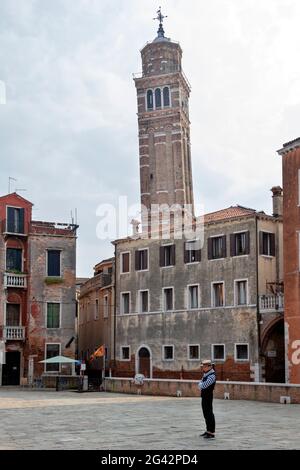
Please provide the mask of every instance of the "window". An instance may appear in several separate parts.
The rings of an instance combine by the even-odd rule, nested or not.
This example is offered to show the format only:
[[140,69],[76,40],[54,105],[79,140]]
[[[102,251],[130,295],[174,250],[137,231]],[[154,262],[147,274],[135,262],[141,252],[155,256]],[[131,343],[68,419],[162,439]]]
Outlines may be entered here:
[[223,344],[213,344],[212,347],[212,360],[219,361],[224,361],[225,359],[225,345]]
[[96,298],[95,303],[94,319],[94,320],[98,320],[99,318],[99,300],[97,299]]
[[103,300],[104,300],[103,310],[103,314],[104,318],[107,318],[108,317],[109,309],[109,299],[108,295],[105,295]]
[[225,258],[226,256],[226,236],[224,235],[225,236],[221,235],[223,236],[211,237],[208,240],[208,259],[216,259]]
[[200,358],[200,346],[198,345],[189,345],[188,348],[188,359],[191,360],[199,360]]
[[137,250],[135,253],[135,269],[138,270],[147,270],[148,268],[148,249],[145,249],[141,250]]
[[161,267],[174,266],[175,264],[175,245],[168,245],[164,246],[161,246],[160,249],[160,265]]
[[260,254],[262,255],[271,256],[275,256],[275,234],[273,233],[265,232],[261,231],[259,234],[260,240]]
[[48,256],[47,263],[48,268],[47,270],[47,274],[50,278],[50,276],[55,277],[60,277],[61,275],[61,265],[60,267],[61,261],[61,252],[58,250],[48,250],[47,255]]
[[199,247],[200,245],[200,241],[198,240],[191,240],[193,241],[188,241],[184,243],[184,262],[187,263],[192,263],[201,261],[201,251]]
[[170,345],[166,345],[164,346],[163,347],[163,360],[168,361],[174,360],[174,346]]
[[162,104],[161,97],[161,91],[158,87],[155,91],[155,108],[161,108]]
[[149,311],[149,294],[148,290],[143,290],[145,291],[140,291],[140,311],[141,313],[145,313]]
[[164,311],[170,311],[174,310],[173,301],[173,288],[165,288],[163,289],[164,299]]
[[213,283],[212,288],[213,301],[212,304],[213,307],[222,307],[225,305],[224,296],[224,282],[221,282],[217,283]]
[[128,273],[130,270],[130,253],[128,252],[126,252],[121,254],[121,273]]
[[152,90],[148,90],[147,93],[147,108],[148,110],[152,110],[153,108],[153,94]]
[[14,233],[18,233],[23,234],[24,232],[24,209],[11,207],[7,207],[7,232]]
[[199,308],[199,286],[197,285],[191,285],[193,286],[188,286],[188,308],[191,309]]
[[[46,344],[46,359],[49,359],[56,356],[60,355],[60,344]],[[60,364],[45,364],[45,371],[48,372],[58,372],[60,369]]]
[[22,249],[8,248],[7,247],[6,256],[6,269],[9,271],[17,271],[21,272],[22,270]]
[[124,314],[129,314],[130,312],[130,293],[128,292],[126,293],[121,293],[121,313]]
[[170,105],[170,96],[169,87],[164,87],[163,90],[163,97],[164,107],[169,107]]
[[235,286],[236,290],[235,295],[236,301],[236,305],[247,305],[248,303],[248,284],[247,280],[241,280],[239,281],[235,281]]
[[60,328],[60,304],[58,303],[47,303],[47,328]]
[[248,361],[249,359],[249,349],[248,344],[244,343],[239,343],[241,344],[235,344],[235,360],[238,361]]
[[231,256],[239,256],[246,255],[250,253],[250,233],[248,232],[240,232],[242,233],[238,233],[232,234],[230,236],[230,246]]
[[108,347],[105,347],[105,359],[108,359]]
[[20,326],[20,304],[6,304],[6,326]]
[[121,349],[121,360],[130,360],[130,347],[128,346],[122,346]]

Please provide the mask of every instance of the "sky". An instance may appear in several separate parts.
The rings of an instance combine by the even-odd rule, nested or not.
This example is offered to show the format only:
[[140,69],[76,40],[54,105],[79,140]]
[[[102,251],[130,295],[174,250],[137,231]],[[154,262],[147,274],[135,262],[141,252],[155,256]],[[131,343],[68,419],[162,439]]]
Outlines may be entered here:
[[93,266],[102,259],[114,255],[111,239],[99,240],[97,230],[103,204],[114,205],[118,216],[119,198],[128,198],[128,205],[139,204],[139,171],[137,113],[135,89],[132,74],[141,71],[140,50],[146,42],[155,38],[158,25],[153,20],[159,5],[168,17],[165,21],[166,36],[180,42],[183,52],[183,68],[192,86],[190,109],[193,175],[195,201],[208,212],[239,204],[272,213],[271,187],[282,183],[281,161],[276,152],[284,143],[300,136],[299,120],[300,112],[300,2],[296,0],[187,0],[54,0],[0,0],[0,85],[5,85],[7,104],[0,104],[0,195],[8,194],[8,176],[16,178],[11,185],[11,191],[18,189],[19,194],[34,203],[33,219],[69,223],[77,208],[78,225],[77,277],[87,277],[93,275]]

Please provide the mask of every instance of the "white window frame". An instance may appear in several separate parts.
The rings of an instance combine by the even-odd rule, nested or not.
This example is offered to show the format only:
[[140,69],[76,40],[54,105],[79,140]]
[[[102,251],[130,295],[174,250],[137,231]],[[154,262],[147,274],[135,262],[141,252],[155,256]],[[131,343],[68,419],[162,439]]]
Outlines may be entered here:
[[[141,289],[139,290],[138,291],[138,312],[141,314],[145,314],[149,313],[150,309],[150,293],[149,289]],[[143,292],[147,292],[148,294],[148,307],[147,311],[143,312],[142,309],[142,304],[141,293]]]
[[[57,355],[61,355],[61,343],[55,342],[46,342],[45,344],[44,355],[44,359],[47,359],[47,345],[59,345],[59,354]],[[56,374],[61,372],[61,364],[57,364],[59,365],[59,369],[56,371],[47,371],[47,365],[45,362],[44,367],[44,373],[51,374]]]
[[[220,238],[226,236],[225,244],[226,250],[227,248],[227,235],[223,233],[223,234],[214,235],[207,237],[212,239],[216,238]],[[221,257],[215,258],[212,257],[209,261],[223,260],[227,258],[224,258],[224,256]],[[212,251],[211,255],[213,255],[213,247],[210,248],[212,248]]]
[[[131,292],[129,291],[124,291],[120,292],[120,311],[121,315],[127,315],[131,313]],[[124,294],[129,294],[129,311],[128,313],[124,313],[123,295]]]
[[[157,86],[153,88],[147,88],[145,95],[145,109],[150,112],[157,109],[159,110],[164,109],[170,109],[172,106],[172,101],[171,90],[170,85],[164,85],[162,86]],[[167,106],[164,105],[163,92],[164,87],[169,89],[169,100],[170,104]],[[156,89],[160,89],[161,93],[161,107],[157,107],[156,105],[155,92]],[[153,101],[153,106],[152,108],[148,108],[147,96],[148,92],[148,91],[152,91]]]
[[[195,310],[199,309],[201,304],[200,299],[200,284],[188,284],[187,287],[187,303],[186,301],[187,309],[190,310]],[[196,307],[191,307],[191,303],[190,288],[192,287],[197,287],[198,295],[198,306]]]
[[[215,343],[211,345],[211,353],[212,361],[219,362],[225,362],[226,360],[226,347],[225,343]],[[223,346],[224,350],[224,354],[223,359],[216,359],[214,356],[214,346]]]
[[[24,211],[24,232],[25,232],[25,213],[26,209],[23,207],[7,205],[6,208],[6,210],[5,233],[10,234],[16,235],[16,233],[14,232],[8,232],[8,225],[7,227],[8,219],[8,208],[17,209],[23,209]],[[19,236],[25,235],[25,233],[17,233],[18,237]]]
[[[63,249],[59,248],[47,248],[46,251],[46,277],[51,278],[58,278],[62,279],[63,278],[63,274],[62,267],[63,267],[62,260],[62,255]],[[60,276],[52,276],[48,275],[48,252],[51,251],[59,251],[60,253]]]
[[[249,285],[248,278],[245,278],[241,279],[235,279],[234,282],[234,305],[238,307],[242,307],[250,305],[249,304]],[[239,282],[243,282],[245,281],[246,283],[246,304],[238,304],[238,287],[237,287]]]
[[22,304],[18,304],[13,302],[8,302],[7,300],[4,304],[4,326],[9,326],[6,324],[7,320],[7,305],[13,304],[14,305],[18,305],[20,306],[19,317],[19,326],[22,326]]
[[[45,326],[47,330],[56,330],[62,328],[62,304],[61,302],[53,301],[47,301],[45,307],[46,307],[45,320]],[[48,312],[48,304],[59,304],[59,327],[55,328],[48,328],[47,326],[47,322],[48,316],[47,318]],[[57,344],[59,343],[55,343],[53,344]]]
[[[197,239],[193,239],[185,240],[184,243],[184,249],[185,251],[189,251],[190,250],[185,250],[186,244],[193,242],[199,242],[200,244],[200,240],[198,237]],[[198,264],[201,262],[199,261],[190,261],[188,262],[183,264],[188,265],[193,265]],[[199,248],[200,252],[201,254],[201,248]],[[192,249],[191,251],[193,251]]]
[[144,248],[140,248],[135,251],[147,251],[147,268],[145,269],[138,269],[135,271],[140,272],[144,272],[149,271],[149,248],[148,247]]
[[[107,294],[106,293],[103,297],[103,318],[108,318],[109,316],[109,295]],[[107,303],[105,303],[105,299],[107,299]],[[129,307],[130,305],[130,299],[129,301]]]
[[[199,362],[201,357],[200,344],[188,344],[187,353],[187,357],[188,361],[195,362]],[[195,347],[193,346],[197,346],[199,351],[199,354],[197,359],[191,358],[190,355],[190,347]]]
[[[131,360],[131,346],[127,345],[121,345],[120,348],[120,360],[123,362],[130,362]],[[123,348],[128,348],[129,352],[129,357],[128,359],[124,359],[123,356]]]
[[[266,258],[272,259],[276,258],[276,246],[275,249],[275,255],[273,256],[274,255],[264,254],[259,255]],[[261,231],[262,233],[273,234],[275,235],[275,243],[276,241],[276,233],[268,230],[266,230],[262,228]],[[270,247],[271,249],[271,244]]]
[[[175,358],[175,346],[172,344],[166,344],[162,345],[162,360],[165,362],[174,362]],[[165,356],[165,348],[167,347],[171,347],[173,352],[172,355],[173,356],[172,359],[166,359]]]
[[[235,343],[234,346],[234,356],[235,362],[249,362],[249,343]],[[239,345],[243,346],[247,346],[247,359],[239,359],[237,356],[237,346],[241,346]]]
[[[176,256],[176,244],[174,243],[169,243],[161,245],[161,246],[165,248],[166,247],[172,246],[175,245],[175,258]],[[176,261],[175,260],[175,264],[165,265],[161,266],[161,268],[165,269],[173,267],[176,265]],[[164,262],[165,260],[165,256],[164,257]],[[163,254],[165,255],[165,253]]]
[[[129,251],[124,251],[120,253],[120,274],[129,274],[131,271],[131,252]],[[123,254],[129,254],[129,271],[124,272],[123,269]]]
[[[226,305],[226,296],[225,285],[225,281],[213,281],[215,282],[211,282],[211,308],[224,308]],[[221,306],[216,306],[215,303],[214,289],[214,285],[216,285],[217,284],[223,284],[223,290],[224,304]]]
[[[174,286],[167,286],[162,288],[162,307],[163,312],[170,312],[174,311],[175,307],[174,289]],[[167,290],[168,289],[172,289],[172,308],[171,310],[167,310],[166,308],[165,295],[165,290]]]

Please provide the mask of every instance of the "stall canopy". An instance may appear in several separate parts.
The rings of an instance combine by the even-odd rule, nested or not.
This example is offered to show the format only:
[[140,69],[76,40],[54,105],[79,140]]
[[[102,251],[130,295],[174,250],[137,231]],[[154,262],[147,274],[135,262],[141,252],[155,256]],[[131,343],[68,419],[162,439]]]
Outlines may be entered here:
[[40,361],[39,361],[40,363],[53,364],[62,364],[75,363],[79,363],[80,361],[63,356],[54,356],[56,357],[51,357],[51,358]]

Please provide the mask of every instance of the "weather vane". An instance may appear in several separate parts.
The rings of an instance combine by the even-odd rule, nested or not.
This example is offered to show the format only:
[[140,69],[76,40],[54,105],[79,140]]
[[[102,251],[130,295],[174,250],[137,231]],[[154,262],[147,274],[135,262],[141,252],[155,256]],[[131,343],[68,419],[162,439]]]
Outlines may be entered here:
[[157,12],[157,17],[153,18],[153,20],[158,20],[159,22],[158,36],[160,37],[164,37],[163,21],[166,17],[167,19],[167,15],[163,15],[161,11],[161,7],[160,6]]

